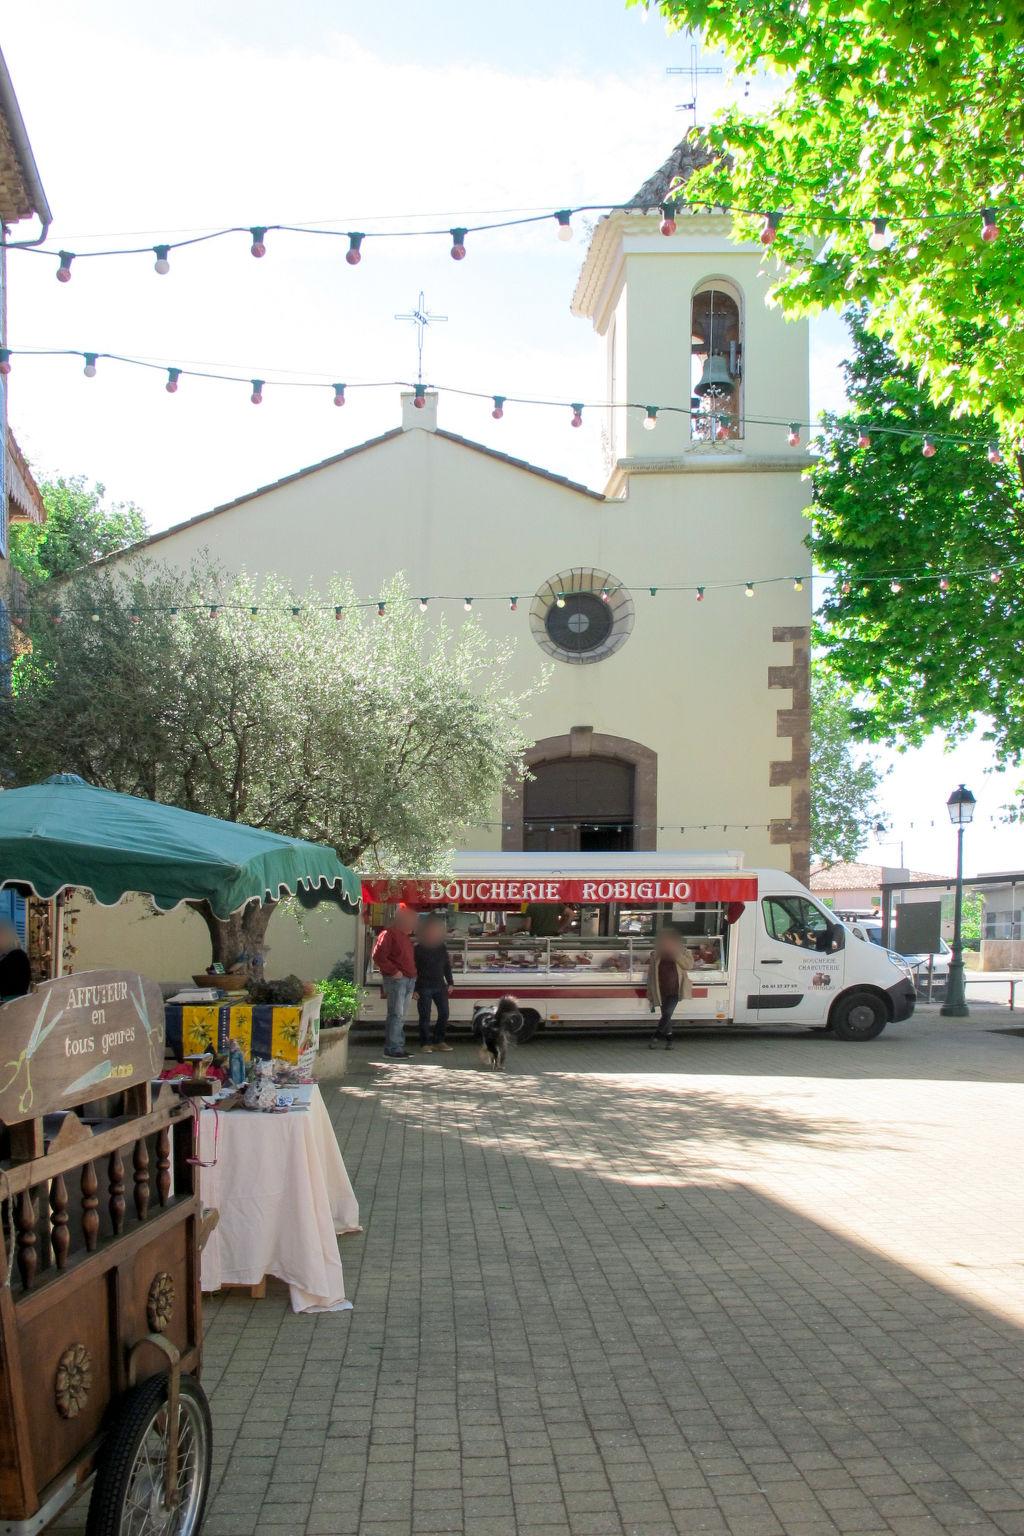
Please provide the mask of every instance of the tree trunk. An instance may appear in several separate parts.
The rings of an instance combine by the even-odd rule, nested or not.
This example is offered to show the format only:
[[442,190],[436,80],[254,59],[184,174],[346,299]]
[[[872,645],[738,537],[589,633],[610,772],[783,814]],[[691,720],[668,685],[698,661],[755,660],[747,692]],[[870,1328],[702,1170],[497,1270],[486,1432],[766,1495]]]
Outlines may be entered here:
[[212,949],[212,962],[222,964],[226,972],[243,960],[246,972],[252,979],[264,979],[264,949],[266,930],[277,904],[252,902],[226,919],[216,917],[207,902],[188,903],[201,916],[209,931]]

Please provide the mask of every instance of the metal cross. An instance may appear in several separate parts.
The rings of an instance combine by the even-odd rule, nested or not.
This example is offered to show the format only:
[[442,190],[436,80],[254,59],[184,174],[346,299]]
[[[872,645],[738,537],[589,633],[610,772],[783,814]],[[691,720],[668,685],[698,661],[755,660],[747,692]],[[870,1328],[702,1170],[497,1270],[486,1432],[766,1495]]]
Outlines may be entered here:
[[694,129],[698,126],[697,109],[698,89],[699,77],[720,76],[724,72],[718,67],[698,66],[698,55],[696,43],[691,43],[691,61],[689,66],[668,67],[665,72],[668,75],[688,75],[690,79],[692,97],[690,101],[678,104],[675,110],[688,110],[692,112]]
[[420,290],[416,306],[412,312],[407,314],[395,314],[394,319],[413,322],[417,328],[417,358],[418,364],[417,383],[423,384],[423,356],[425,331],[429,324],[447,322],[448,316],[432,313],[427,309],[424,292]]

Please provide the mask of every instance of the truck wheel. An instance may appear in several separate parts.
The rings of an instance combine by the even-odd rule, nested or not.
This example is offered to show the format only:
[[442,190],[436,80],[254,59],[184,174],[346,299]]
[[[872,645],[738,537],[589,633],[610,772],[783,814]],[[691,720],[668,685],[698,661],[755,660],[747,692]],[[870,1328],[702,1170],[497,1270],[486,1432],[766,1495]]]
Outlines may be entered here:
[[518,1044],[528,1043],[533,1038],[541,1027],[542,1021],[539,1014],[536,1010],[528,1008],[522,1010],[522,1024],[516,1033],[515,1038]]
[[154,1376],[130,1392],[117,1406],[117,1416],[105,1436],[86,1525],[87,1536],[126,1536],[130,1532],[174,1532],[174,1536],[196,1536],[202,1525],[210,1483],[212,1440],[210,1412],[204,1392],[195,1377],[182,1375],[179,1392],[177,1502],[174,1510],[166,1508],[163,1481],[169,1435],[166,1376]]
[[837,1039],[850,1042],[869,1041],[880,1035],[888,1022],[887,1008],[882,998],[868,991],[855,991],[837,1002],[830,1019],[830,1026]]

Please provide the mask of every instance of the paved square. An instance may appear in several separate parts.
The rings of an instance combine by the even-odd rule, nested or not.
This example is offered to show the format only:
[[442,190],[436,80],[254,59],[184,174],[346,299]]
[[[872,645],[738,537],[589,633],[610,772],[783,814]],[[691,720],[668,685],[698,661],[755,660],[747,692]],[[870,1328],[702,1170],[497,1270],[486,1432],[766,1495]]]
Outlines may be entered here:
[[506,1078],[480,1071],[471,1048],[387,1066],[376,1048],[357,1045],[349,1077],[324,1091],[364,1213],[366,1235],[341,1244],[352,1315],[294,1317],[278,1282],[263,1303],[233,1297],[209,1303],[205,1382],[212,1395],[219,1484],[205,1527],[210,1536],[302,1532],[358,1536],[671,1536],[677,1532],[756,1536],[1024,1534],[1024,1233],[1022,1192],[1024,1039],[998,1032],[1015,1018],[995,1007],[954,1025],[931,1012],[867,1045],[842,1045],[825,1036],[683,1036],[672,1053],[648,1052],[639,1039],[539,1039],[515,1052]]

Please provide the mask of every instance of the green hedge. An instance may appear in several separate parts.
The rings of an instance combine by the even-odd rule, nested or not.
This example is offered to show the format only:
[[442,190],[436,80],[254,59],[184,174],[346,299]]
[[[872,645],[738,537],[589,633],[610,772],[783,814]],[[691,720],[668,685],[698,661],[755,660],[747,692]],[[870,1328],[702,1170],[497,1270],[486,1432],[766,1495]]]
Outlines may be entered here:
[[357,1015],[362,999],[362,990],[351,981],[339,979],[326,979],[315,982],[315,986],[323,995],[323,1002],[321,1012],[321,1023],[343,1022],[353,1018]]

